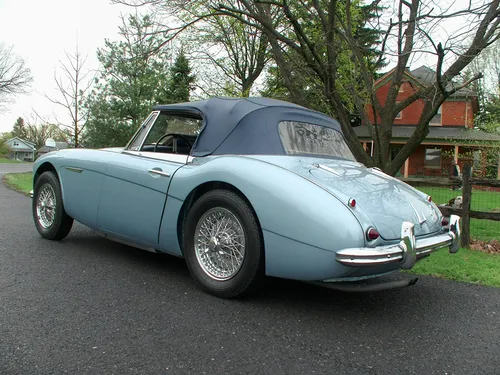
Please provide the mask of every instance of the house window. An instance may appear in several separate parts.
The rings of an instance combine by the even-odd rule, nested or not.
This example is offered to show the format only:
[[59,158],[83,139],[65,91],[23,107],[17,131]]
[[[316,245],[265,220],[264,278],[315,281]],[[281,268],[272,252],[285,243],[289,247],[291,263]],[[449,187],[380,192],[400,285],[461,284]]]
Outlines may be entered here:
[[442,107],[441,105],[438,109],[438,110],[434,117],[431,120],[429,125],[438,126],[442,125]]
[[13,144],[15,146],[19,146],[19,143],[15,141]]
[[441,149],[439,148],[428,148],[426,149],[425,158],[425,167],[430,168],[440,168],[441,166]]
[[477,170],[480,170],[482,166],[482,157],[481,150],[478,150],[473,152],[473,168]]
[[[402,119],[402,111],[401,111],[396,115],[395,119]],[[399,105],[400,102],[398,101],[396,101],[396,105]]]

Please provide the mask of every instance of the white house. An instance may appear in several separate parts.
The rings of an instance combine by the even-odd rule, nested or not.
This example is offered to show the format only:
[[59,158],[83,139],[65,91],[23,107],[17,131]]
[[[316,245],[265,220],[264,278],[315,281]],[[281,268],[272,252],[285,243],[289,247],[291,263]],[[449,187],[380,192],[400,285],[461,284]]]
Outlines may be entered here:
[[8,158],[10,159],[14,159],[26,161],[34,161],[36,146],[34,143],[24,140],[18,137],[14,137],[6,141],[6,145],[9,147],[9,151]]

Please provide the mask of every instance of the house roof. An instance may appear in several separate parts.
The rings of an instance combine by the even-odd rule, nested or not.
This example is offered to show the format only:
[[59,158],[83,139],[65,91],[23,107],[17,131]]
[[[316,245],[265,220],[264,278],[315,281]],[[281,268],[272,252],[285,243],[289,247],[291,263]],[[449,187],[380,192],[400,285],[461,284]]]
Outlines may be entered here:
[[[411,71],[407,70],[403,71],[403,81],[411,81],[418,86],[423,87],[427,87],[434,84],[436,81],[436,71],[435,71],[427,66],[423,65]],[[465,87],[452,94],[451,97],[476,97],[477,95],[475,91],[469,88]],[[374,85],[376,87],[386,83],[395,71],[395,68],[393,68],[376,81]],[[450,91],[457,83],[449,82],[446,88]]]
[[[489,133],[479,130],[462,127],[440,126],[429,126],[429,133],[423,143],[434,141],[439,141],[445,143],[460,141],[472,142],[476,141],[497,143],[500,142],[500,135]],[[416,128],[416,126],[406,125],[397,125],[392,127],[392,140],[395,141],[407,140],[412,135]],[[368,128],[365,126],[360,126],[353,128],[358,137],[363,140],[371,139],[369,135]]]
[[37,150],[37,153],[46,153],[54,150],[56,149],[51,147],[45,146],[42,147]]
[[61,150],[61,149],[65,149],[69,148],[69,144],[66,142],[61,142],[57,141],[55,142],[56,144],[56,148],[57,148]]
[[54,148],[55,147],[44,146],[37,150],[37,153],[45,153],[56,150],[60,150],[69,148],[69,147],[68,143],[64,142],[54,142],[56,143],[56,147]]
[[[423,65],[415,69],[410,72],[412,76],[416,77],[418,79],[427,86],[432,85],[436,82],[436,72],[432,69],[424,65]],[[465,87],[466,88],[462,88],[451,96],[474,96],[478,95],[474,91],[469,88]],[[449,82],[446,88],[451,90],[454,86],[454,82]]]

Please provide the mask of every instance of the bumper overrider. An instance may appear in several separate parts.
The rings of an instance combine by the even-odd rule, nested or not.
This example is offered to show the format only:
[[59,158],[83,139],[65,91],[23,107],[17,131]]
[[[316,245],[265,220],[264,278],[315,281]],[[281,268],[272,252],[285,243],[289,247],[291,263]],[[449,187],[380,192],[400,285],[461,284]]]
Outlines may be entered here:
[[401,230],[401,241],[397,244],[375,247],[349,248],[341,250],[336,253],[336,260],[341,264],[352,267],[371,266],[399,263],[403,269],[409,269],[413,267],[418,260],[441,248],[449,247],[449,253],[456,253],[460,245],[460,217],[456,215],[451,215],[449,221],[449,228],[447,232],[431,237],[420,239],[416,239],[414,232],[414,224],[409,222],[403,222]]

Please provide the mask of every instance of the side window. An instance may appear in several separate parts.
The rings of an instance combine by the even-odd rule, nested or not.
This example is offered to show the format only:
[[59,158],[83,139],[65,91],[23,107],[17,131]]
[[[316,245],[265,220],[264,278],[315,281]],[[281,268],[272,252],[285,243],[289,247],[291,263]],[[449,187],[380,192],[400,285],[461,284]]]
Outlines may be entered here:
[[201,129],[203,123],[201,118],[188,115],[177,115],[161,113],[152,126],[145,140],[141,150],[146,151],[153,151],[167,153],[189,154],[194,143]]
[[129,150],[137,151],[140,147],[142,143],[142,142],[146,136],[148,129],[157,117],[159,113],[160,112],[154,112],[150,114],[150,115],[142,124],[141,126],[136,133],[135,133],[133,138],[128,147]]

